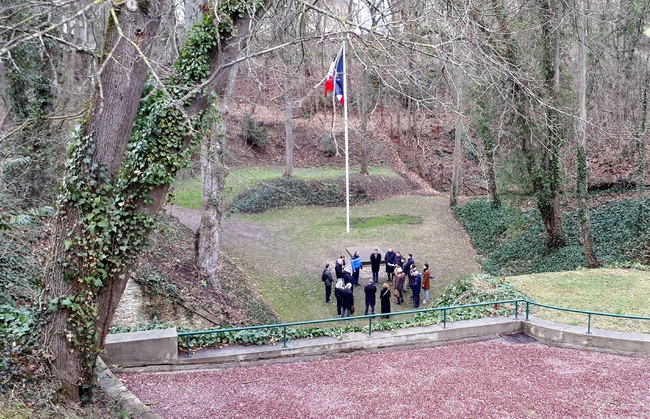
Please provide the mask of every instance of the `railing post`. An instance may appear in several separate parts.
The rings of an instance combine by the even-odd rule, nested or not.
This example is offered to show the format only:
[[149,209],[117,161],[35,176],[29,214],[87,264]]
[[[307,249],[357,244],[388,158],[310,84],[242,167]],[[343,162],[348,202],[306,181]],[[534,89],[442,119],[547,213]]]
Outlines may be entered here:
[[518,319],[518,304],[519,300],[515,301],[515,319]]
[[446,328],[447,316],[447,309],[445,309],[447,308],[443,309],[443,328]]
[[371,336],[372,332],[372,317],[369,317],[369,337]]
[[186,353],[185,357],[188,358],[192,357],[191,356],[190,350],[190,346],[189,342],[190,340],[189,336],[190,335],[186,336]]
[[588,316],[588,327],[587,334],[591,334],[591,313],[589,313]]
[[527,299],[526,304],[526,315],[525,320],[528,321],[529,319],[530,303]]
[[287,343],[287,334],[286,325],[284,325],[283,328],[283,347],[286,348],[287,346],[286,341]]

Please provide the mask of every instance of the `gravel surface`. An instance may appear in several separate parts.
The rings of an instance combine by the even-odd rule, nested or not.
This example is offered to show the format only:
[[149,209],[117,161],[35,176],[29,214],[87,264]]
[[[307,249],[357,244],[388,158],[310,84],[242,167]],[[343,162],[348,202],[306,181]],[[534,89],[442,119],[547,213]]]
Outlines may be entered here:
[[545,418],[650,418],[650,358],[625,356],[582,350],[553,347],[535,342],[523,344],[495,339],[481,342],[451,344],[438,347],[349,354],[317,360],[225,367],[209,370],[166,373],[122,373],[118,375],[131,392],[165,418],[314,418],[337,417],[423,418],[437,415],[441,417],[504,418],[540,417]]

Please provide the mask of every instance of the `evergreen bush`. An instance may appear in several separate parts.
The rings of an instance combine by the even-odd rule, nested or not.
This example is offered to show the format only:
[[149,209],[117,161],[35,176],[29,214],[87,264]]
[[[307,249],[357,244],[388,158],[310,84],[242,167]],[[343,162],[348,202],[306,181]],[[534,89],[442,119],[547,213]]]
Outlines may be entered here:
[[243,128],[245,142],[253,147],[262,147],[266,145],[269,141],[268,136],[268,130],[256,121],[250,114],[246,114],[244,118],[244,130]]

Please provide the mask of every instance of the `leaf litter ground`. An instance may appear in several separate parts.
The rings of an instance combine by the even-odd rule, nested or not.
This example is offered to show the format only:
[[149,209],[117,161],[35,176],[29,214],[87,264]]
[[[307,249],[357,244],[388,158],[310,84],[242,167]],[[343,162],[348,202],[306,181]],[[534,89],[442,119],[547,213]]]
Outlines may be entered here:
[[251,418],[258,417],[291,418],[301,417],[316,418],[341,416],[356,417],[396,417],[422,418],[437,415],[444,417],[518,418],[523,417],[568,418],[646,418],[650,409],[650,358],[555,347],[539,343],[512,343],[503,338],[485,341],[457,343],[433,347],[347,354],[319,359],[222,367],[210,370],[158,373],[119,373],[119,377],[136,396],[165,418],[208,418],[224,417]]

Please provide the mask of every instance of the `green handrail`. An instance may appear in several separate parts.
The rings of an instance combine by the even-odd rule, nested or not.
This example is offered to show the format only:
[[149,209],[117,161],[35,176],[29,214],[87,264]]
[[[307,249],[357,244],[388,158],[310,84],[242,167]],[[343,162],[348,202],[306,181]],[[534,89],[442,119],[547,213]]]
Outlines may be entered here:
[[[388,315],[384,313],[379,313],[375,314],[355,316],[342,318],[338,317],[337,318],[313,320],[273,324],[239,327],[224,328],[201,331],[185,332],[180,332],[177,334],[179,338],[184,338],[189,349],[189,340],[191,336],[205,335],[210,334],[234,332],[249,330],[254,330],[278,328],[283,328],[283,347],[286,347],[287,337],[287,327],[315,324],[323,323],[342,322],[353,320],[368,319],[368,330],[370,337],[372,333],[372,319],[378,317]],[[447,310],[451,310],[481,306],[509,304],[517,303],[522,300],[501,300],[495,301],[478,303],[446,307],[441,307],[393,312],[389,313],[390,316],[404,315],[422,313],[428,313],[438,311],[443,311],[444,320],[442,328],[446,328]],[[191,357],[189,350],[185,357]]]
[[[556,310],[582,314],[586,314],[588,318],[587,334],[591,334],[591,320],[592,316],[600,316],[639,320],[650,320],[650,317],[645,316],[627,315],[583,310],[560,307],[539,303],[524,299],[515,299],[511,300],[501,300],[453,306],[401,311],[397,312],[372,314],[340,318],[321,319],[274,324],[214,329],[202,331],[184,332],[177,333],[179,339],[185,338],[188,349],[190,342],[189,340],[191,336],[252,330],[275,328],[282,328],[283,332],[283,347],[287,347],[287,327],[324,323],[343,322],[353,320],[368,319],[368,335],[372,336],[372,319],[381,316],[389,315],[392,316],[434,312],[439,311],[443,311],[443,328],[446,328],[448,311],[466,308],[494,305],[514,304],[514,318],[518,319],[519,303],[525,303],[525,320],[529,321],[530,305]],[[185,357],[191,357],[189,350]]]

